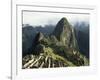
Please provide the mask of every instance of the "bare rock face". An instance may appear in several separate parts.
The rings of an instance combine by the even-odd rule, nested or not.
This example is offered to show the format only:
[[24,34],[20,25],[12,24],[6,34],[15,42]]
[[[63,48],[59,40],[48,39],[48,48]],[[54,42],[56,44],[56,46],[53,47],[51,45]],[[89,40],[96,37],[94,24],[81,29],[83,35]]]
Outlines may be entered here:
[[41,41],[43,39],[44,35],[40,32],[39,32],[36,37],[37,39],[37,41]]
[[67,19],[63,17],[57,24],[55,29],[52,34],[58,39],[59,42],[60,40],[61,44],[62,44],[68,47],[68,48],[71,47],[76,48],[78,44],[77,44],[75,36],[73,27],[71,26]]
[[65,38],[69,39],[71,34],[71,29],[70,25],[67,20],[66,18],[62,18],[57,24],[55,29],[53,33],[59,41],[64,41],[65,43],[64,39],[65,41],[64,37]]
[[44,37],[43,33],[40,32],[36,34],[38,35],[35,36],[35,40],[34,41],[35,45],[39,44]]

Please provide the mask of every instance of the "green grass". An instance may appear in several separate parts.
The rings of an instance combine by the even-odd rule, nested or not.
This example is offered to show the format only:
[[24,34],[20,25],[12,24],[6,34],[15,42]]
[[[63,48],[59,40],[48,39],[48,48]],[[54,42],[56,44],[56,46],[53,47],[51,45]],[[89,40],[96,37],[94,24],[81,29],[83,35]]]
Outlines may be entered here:
[[44,55],[51,57],[52,59],[64,62],[64,64],[68,65],[69,66],[75,66],[73,63],[62,57],[58,55],[53,52],[52,48],[48,47],[49,48],[45,48],[44,52],[45,50]]

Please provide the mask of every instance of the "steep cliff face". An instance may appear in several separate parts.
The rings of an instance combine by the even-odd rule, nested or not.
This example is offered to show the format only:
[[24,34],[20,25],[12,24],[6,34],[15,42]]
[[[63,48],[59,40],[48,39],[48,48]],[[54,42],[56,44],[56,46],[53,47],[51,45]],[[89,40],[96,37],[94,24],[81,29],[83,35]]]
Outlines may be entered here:
[[34,41],[34,45],[35,45],[39,44],[44,37],[43,33],[40,32],[36,34]]
[[[58,40],[63,42],[65,45],[65,43],[69,43],[69,39],[71,35],[71,28],[66,18],[62,18],[57,24],[55,29],[53,33],[53,34]],[[68,39],[67,41],[65,40]]]
[[54,30],[52,34],[53,35],[57,38],[60,43],[61,41],[61,45],[62,44],[69,48],[74,48],[78,49],[78,46],[77,41],[75,37],[74,29],[70,24],[67,19],[63,17],[57,24],[55,29]]

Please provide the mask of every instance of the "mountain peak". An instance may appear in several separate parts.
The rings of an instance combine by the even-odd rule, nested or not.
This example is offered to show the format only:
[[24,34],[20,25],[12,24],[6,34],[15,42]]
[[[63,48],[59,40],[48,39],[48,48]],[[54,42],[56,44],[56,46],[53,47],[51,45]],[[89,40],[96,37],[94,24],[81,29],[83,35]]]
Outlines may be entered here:
[[44,37],[43,33],[39,32],[38,32],[35,37],[34,43],[35,43],[36,46],[39,42],[40,44],[40,42],[43,38]]
[[69,24],[68,20],[64,17],[62,18],[61,19],[58,23],[58,24],[63,25]]
[[56,26],[55,30],[54,30],[53,34],[60,42],[62,39],[62,38],[66,37],[67,40],[67,34],[69,34],[70,36],[71,32],[71,27],[68,21],[64,16],[62,19],[61,17],[61,21],[60,19]]
[[[71,30],[71,26],[67,19],[68,18],[62,17],[64,18],[61,18],[57,24],[55,29],[54,32],[56,32],[56,31],[62,33],[62,32],[66,32],[67,30]],[[59,30],[60,31],[58,31],[58,30]]]
[[57,39],[57,40],[63,44],[64,45],[68,47],[74,47],[75,45],[75,48],[77,44],[76,41],[74,30],[73,28],[65,17],[62,17],[64,18],[60,18],[62,19],[58,21],[60,22],[58,22],[54,31],[53,34]]
[[64,18],[60,18],[62,19],[60,20],[67,21],[66,17],[62,17]]

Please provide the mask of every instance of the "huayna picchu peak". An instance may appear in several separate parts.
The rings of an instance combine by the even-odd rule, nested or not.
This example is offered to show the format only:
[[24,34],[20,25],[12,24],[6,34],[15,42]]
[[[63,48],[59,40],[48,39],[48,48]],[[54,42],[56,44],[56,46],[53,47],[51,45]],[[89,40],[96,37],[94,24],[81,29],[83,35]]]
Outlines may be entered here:
[[35,36],[32,41],[33,41],[32,44],[31,49],[29,49],[30,51],[26,54],[28,55],[23,56],[22,63],[23,61],[22,65],[23,65],[22,67],[23,69],[28,68],[46,68],[50,67],[48,68],[55,67],[61,67],[78,66],[88,66],[89,64],[89,60],[80,52],[76,37],[75,36],[74,26],[73,28],[72,26],[64,16],[61,20],[59,20],[54,29],[49,35],[45,35],[45,34],[41,32],[37,32],[36,31]]
[[61,43],[62,44],[66,46],[67,47],[79,48],[78,47],[78,46],[75,36],[74,29],[65,17],[63,17],[57,24],[55,30],[54,28],[53,34]]

